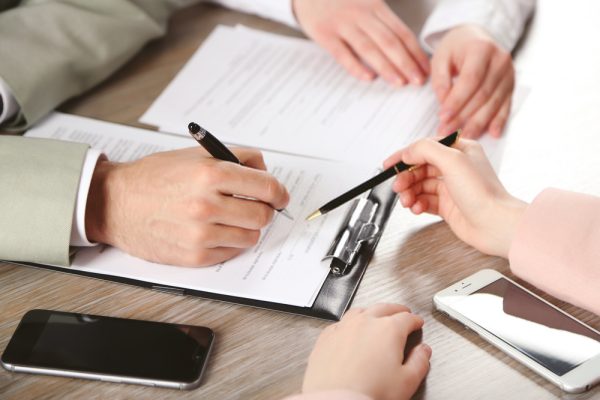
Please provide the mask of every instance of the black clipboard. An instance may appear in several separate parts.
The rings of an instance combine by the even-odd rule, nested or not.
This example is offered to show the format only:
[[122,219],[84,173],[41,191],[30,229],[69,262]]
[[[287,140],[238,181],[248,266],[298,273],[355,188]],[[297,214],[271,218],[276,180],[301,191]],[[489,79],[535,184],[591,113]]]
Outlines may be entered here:
[[258,300],[178,287],[161,285],[146,281],[41,264],[6,261],[12,263],[105,280],[153,289],[159,291],[173,294],[194,296],[244,305],[336,321],[340,319],[351,303],[374,252],[395,204],[396,194],[391,190],[392,180],[375,187],[365,196],[355,200],[323,260],[330,267],[330,271],[311,308]]

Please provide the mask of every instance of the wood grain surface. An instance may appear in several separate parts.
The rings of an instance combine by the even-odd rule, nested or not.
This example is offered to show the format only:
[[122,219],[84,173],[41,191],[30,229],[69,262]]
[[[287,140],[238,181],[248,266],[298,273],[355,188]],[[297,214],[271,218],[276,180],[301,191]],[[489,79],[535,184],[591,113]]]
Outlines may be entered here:
[[[62,378],[17,374],[0,369],[0,399],[155,398],[252,399],[276,399],[299,391],[307,357],[318,334],[329,323],[314,319],[202,299],[172,295],[105,281],[0,263],[0,349],[4,348],[23,314],[29,309],[40,308],[208,326],[216,331],[216,344],[202,387],[189,392]],[[600,125],[598,115],[600,107],[600,27],[597,23],[600,3],[593,0],[564,2],[539,0],[535,17],[516,57],[520,80],[530,89],[525,103],[513,119],[501,146],[505,148],[499,175],[510,191],[529,201],[544,187],[553,186],[600,195]],[[433,293],[482,268],[492,268],[512,277],[506,260],[484,255],[459,241],[445,224],[431,217],[417,218],[398,207],[395,211],[352,305],[364,306],[379,302],[394,302],[406,304],[425,319],[423,339],[433,348],[430,374],[415,397],[426,399],[497,399],[600,398],[600,388],[581,395],[568,395],[486,343],[472,332],[434,311],[432,304]],[[112,77],[90,92],[63,105],[60,110],[80,115],[142,127],[137,120],[217,24],[243,24],[279,33],[300,36],[297,32],[276,23],[206,5],[192,7],[175,15],[166,37],[150,44],[133,60]],[[562,308],[600,330],[600,317],[544,295]],[[427,15],[417,8],[416,17]]]

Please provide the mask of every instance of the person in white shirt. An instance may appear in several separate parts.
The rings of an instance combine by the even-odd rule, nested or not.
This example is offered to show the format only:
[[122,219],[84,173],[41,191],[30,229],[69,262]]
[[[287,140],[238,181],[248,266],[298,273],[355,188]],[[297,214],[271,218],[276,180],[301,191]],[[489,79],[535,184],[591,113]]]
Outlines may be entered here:
[[[379,76],[395,85],[423,84],[429,75],[441,105],[439,133],[463,126],[465,137],[477,137],[487,130],[499,137],[508,117],[514,81],[514,72],[510,55],[534,6],[534,0],[443,0],[427,20],[419,41],[383,0],[220,0],[215,3],[274,19],[300,29],[326,49],[351,73],[361,79],[372,79]],[[32,261],[65,263],[68,245],[86,246],[101,242],[117,246],[136,256],[157,262],[179,265],[211,265],[232,257],[257,242],[261,229],[271,220],[273,207],[282,208],[287,204],[288,195],[283,186],[268,174],[241,167],[225,166],[209,157],[200,149],[155,155],[127,164],[110,163],[94,148],[82,148],[81,171],[55,171],[64,185],[74,186],[79,193],[72,201],[72,227],[60,260],[32,254],[31,258],[0,244],[0,258]],[[0,83],[0,129],[21,130],[34,123],[65,100],[97,84],[121,66],[147,42],[164,34],[169,15],[178,8],[196,1],[168,0],[154,2],[117,0],[96,3],[68,0],[41,3],[24,0],[15,10],[13,1],[0,1]],[[0,219],[0,231],[9,232],[15,225],[45,234],[24,212],[19,218]],[[175,174],[175,169],[194,166],[205,178],[204,185],[194,194],[167,191],[175,187],[197,187],[199,177],[193,174]],[[243,193],[213,183],[225,175],[233,181],[245,182]],[[251,167],[266,169],[258,152],[243,154]],[[18,169],[19,165],[5,165],[0,171],[0,186]],[[18,146],[29,139],[0,137],[0,147]],[[265,204],[234,198],[229,195],[255,193]],[[171,176],[174,185],[167,188],[157,184],[157,173]],[[31,166],[35,152],[29,150],[16,161]],[[32,205],[54,211],[42,195]],[[13,191],[7,201],[18,205],[23,192]],[[26,29],[31,38],[26,44],[18,29]],[[424,51],[433,52],[431,62]],[[166,197],[173,200],[166,203],[159,200]]]

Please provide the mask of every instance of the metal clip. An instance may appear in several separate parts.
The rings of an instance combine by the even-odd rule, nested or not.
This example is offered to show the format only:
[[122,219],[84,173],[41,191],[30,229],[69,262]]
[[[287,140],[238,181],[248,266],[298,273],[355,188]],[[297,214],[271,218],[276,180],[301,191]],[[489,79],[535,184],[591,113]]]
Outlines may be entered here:
[[326,254],[323,260],[331,260],[331,270],[334,275],[343,275],[353,263],[360,250],[363,243],[377,236],[380,230],[378,225],[373,223],[379,204],[371,199],[365,198],[359,198],[354,204],[348,214],[339,231]]

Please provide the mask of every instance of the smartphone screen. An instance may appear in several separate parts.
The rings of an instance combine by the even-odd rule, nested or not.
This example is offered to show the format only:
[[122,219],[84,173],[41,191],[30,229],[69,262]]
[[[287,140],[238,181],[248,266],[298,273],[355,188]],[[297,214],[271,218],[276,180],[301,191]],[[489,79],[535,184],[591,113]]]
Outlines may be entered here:
[[562,376],[578,366],[600,354],[600,335],[572,318],[533,296],[504,278],[500,278],[492,283],[454,302],[451,307],[496,337],[545,367],[557,375]]
[[24,316],[2,356],[2,362],[8,365],[77,371],[85,373],[132,377],[156,381],[165,381],[187,383],[199,381],[212,343],[214,334],[209,328],[90,315],[41,310],[32,310]]

